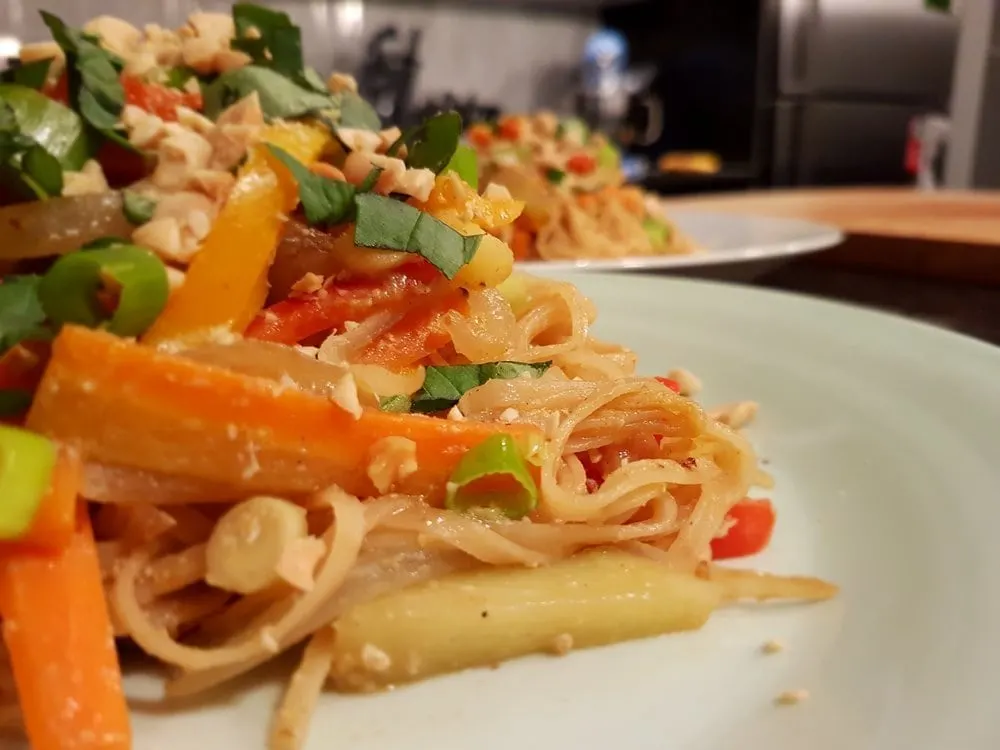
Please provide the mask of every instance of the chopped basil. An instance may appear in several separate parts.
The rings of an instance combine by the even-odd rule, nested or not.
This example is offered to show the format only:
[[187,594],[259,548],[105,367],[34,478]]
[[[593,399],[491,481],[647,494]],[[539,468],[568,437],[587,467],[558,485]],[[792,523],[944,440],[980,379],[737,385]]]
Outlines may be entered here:
[[17,84],[36,90],[40,90],[46,82],[53,58],[49,58],[20,65],[14,68],[10,68],[0,73],[0,82]]
[[551,362],[527,363],[501,361],[487,364],[427,367],[423,386],[412,398],[412,411],[426,413],[443,411],[456,404],[465,393],[493,379],[514,379],[522,376],[526,373],[532,377],[538,377],[550,367]]
[[344,90],[331,96],[336,111],[335,124],[341,127],[378,131],[382,126],[380,118],[374,108],[354,91]]
[[214,120],[230,105],[254,92],[258,93],[263,114],[268,119],[296,119],[331,109],[332,101],[330,95],[304,88],[275,70],[254,65],[249,65],[222,74],[213,82],[204,88],[204,114]]
[[24,149],[36,142],[56,158],[66,170],[79,170],[92,155],[93,145],[85,130],[84,124],[80,116],[67,107],[28,87],[14,84],[0,84],[0,107],[4,111],[0,116],[0,130],[7,132],[16,132],[24,136]]
[[362,183],[358,188],[358,192],[364,193],[373,190],[379,178],[384,170],[380,167],[373,167]]
[[119,76],[120,60],[102,48],[95,37],[69,27],[58,17],[45,11],[41,11],[42,18],[50,30],[54,39],[65,53],[71,106],[92,126],[101,131],[113,130],[117,125],[126,100]]
[[197,72],[193,69],[183,65],[167,69],[165,73],[164,85],[174,89],[183,90],[188,82],[193,79],[197,80]]
[[478,190],[478,158],[475,150],[468,146],[464,145],[459,145],[444,170],[445,172],[449,171],[453,171],[464,181],[474,189]]
[[420,124],[409,129],[396,140],[387,151],[388,156],[395,155],[403,145],[407,148],[406,166],[417,168],[426,168],[438,174],[448,165],[458,147],[462,132],[462,119],[457,111],[440,112]]
[[314,173],[283,149],[269,144],[267,149],[287,167],[298,184],[300,201],[308,223],[314,226],[331,226],[350,219],[354,210],[355,187],[348,183],[330,179]]
[[63,188],[63,170],[58,160],[44,148],[38,144],[34,144],[25,151],[21,159],[21,168],[23,175],[31,180],[48,197],[61,196]]
[[123,206],[123,212],[127,220],[133,225],[138,226],[146,223],[152,220],[156,207],[156,201],[133,190],[126,190],[122,192]]
[[421,255],[451,280],[473,257],[481,240],[481,235],[465,236],[438,219],[408,204],[371,193],[356,196],[357,220],[355,231],[355,244],[362,247],[402,251]]
[[48,340],[51,336],[51,331],[44,326],[46,316],[38,296],[40,277],[33,275],[17,275],[4,277],[0,283],[0,354],[24,340]]
[[[254,65],[272,69],[286,77],[313,88],[314,79],[305,80],[301,35],[301,31],[285,13],[250,3],[237,3],[231,8],[237,37],[231,42],[231,47],[249,55]],[[321,91],[326,91],[321,82]]]
[[379,409],[386,412],[401,413],[409,413],[411,404],[409,397],[401,394],[387,397],[381,397],[379,400]]
[[550,183],[557,185],[561,184],[566,175],[565,171],[555,168],[550,168],[546,170],[546,177]]

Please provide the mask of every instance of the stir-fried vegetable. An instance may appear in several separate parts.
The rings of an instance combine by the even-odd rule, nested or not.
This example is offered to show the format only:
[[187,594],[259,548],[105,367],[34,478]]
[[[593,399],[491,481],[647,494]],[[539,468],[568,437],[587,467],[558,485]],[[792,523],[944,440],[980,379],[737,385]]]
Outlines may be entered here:
[[0,426],[0,523],[0,540],[12,540],[20,538],[27,532],[49,486],[56,457],[56,447],[50,440],[31,432],[14,427]]
[[32,88],[14,84],[0,85],[0,101],[11,110],[19,133],[30,139],[58,160],[63,169],[79,170],[92,153],[92,144],[84,131],[83,122],[77,113]]
[[732,525],[723,536],[713,539],[711,543],[712,557],[717,560],[747,556],[755,554],[767,547],[774,529],[776,515],[771,501],[766,499],[757,500],[748,498],[736,504],[727,515],[727,519]]
[[451,339],[446,324],[455,312],[464,313],[467,308],[467,297],[459,290],[450,290],[439,295],[432,295],[410,308],[396,324],[379,336],[368,346],[355,356],[358,362],[381,365],[392,370],[404,369],[417,364],[449,343]]
[[[138,336],[148,328],[164,308],[169,295],[169,287],[165,265],[147,249],[128,244],[112,242],[103,247],[83,250],[60,257],[42,278],[38,289],[39,299],[50,321],[59,326],[70,322],[91,327],[103,326],[113,333],[123,336]],[[111,310],[101,297],[102,293],[116,299]]]
[[13,542],[0,545],[0,555],[14,551],[59,552],[70,545],[75,530],[78,498],[82,481],[82,462],[78,452],[65,446],[58,446],[57,453],[49,484],[31,521],[30,527]]
[[32,750],[65,750],[69,747],[91,750],[131,750],[130,723],[95,541],[86,510],[80,507],[69,545],[55,556],[21,552],[0,554],[0,615],[26,733]]
[[466,511],[472,508],[492,508],[500,511],[509,518],[518,519],[530,513],[537,506],[538,494],[537,485],[516,443],[509,435],[498,434],[489,438],[465,454],[453,474],[447,488],[446,507],[458,511]]
[[[260,310],[267,295],[267,275],[287,214],[299,200],[297,187],[285,168],[274,159],[263,145],[252,149],[247,162],[241,169],[236,185],[188,271],[184,285],[170,299],[164,312],[146,335],[146,340],[152,343],[172,339],[204,335],[214,329],[242,332]],[[311,163],[331,144],[330,136],[319,128],[298,124],[273,125],[265,131],[263,140],[282,149],[301,162]]]
[[123,237],[131,234],[132,226],[124,214],[121,194],[116,192],[56,198],[0,208],[0,259],[18,259],[50,257],[74,251],[86,244],[103,237]]
[[289,497],[337,484],[355,495],[368,496],[377,492],[366,472],[376,444],[387,435],[409,438],[416,444],[416,470],[401,480],[398,491],[443,498],[447,480],[465,452],[501,430],[526,443],[538,435],[531,427],[442,420],[423,416],[351,409],[349,381],[339,402],[260,378],[250,377],[162,352],[98,331],[67,325],[55,340],[51,359],[26,422],[28,428],[80,448],[90,460],[177,476],[213,481],[247,492]]
[[48,340],[51,336],[51,332],[45,325],[46,315],[39,301],[37,290],[40,277],[28,275],[5,277],[0,284],[0,352],[4,352],[22,341]]

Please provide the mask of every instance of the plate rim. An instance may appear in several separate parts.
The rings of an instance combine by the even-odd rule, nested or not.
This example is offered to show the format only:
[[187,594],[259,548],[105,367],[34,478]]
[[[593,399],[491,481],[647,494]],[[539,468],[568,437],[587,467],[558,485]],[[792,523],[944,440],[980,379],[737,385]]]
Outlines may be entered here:
[[606,258],[563,260],[534,260],[518,261],[515,267],[529,271],[541,269],[597,272],[627,269],[638,270],[653,270],[728,265],[783,258],[792,258],[837,246],[845,241],[846,235],[842,230],[832,225],[798,218],[694,209],[676,209],[664,208],[665,212],[670,219],[694,216],[703,219],[749,219],[787,226],[795,225],[813,232],[811,236],[781,243],[771,243],[749,248],[731,250],[673,255],[633,256],[612,259]]

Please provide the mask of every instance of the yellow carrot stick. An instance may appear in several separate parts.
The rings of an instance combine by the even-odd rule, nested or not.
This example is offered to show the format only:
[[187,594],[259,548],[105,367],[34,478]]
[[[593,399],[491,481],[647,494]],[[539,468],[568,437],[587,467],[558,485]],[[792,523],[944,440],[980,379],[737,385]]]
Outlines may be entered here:
[[540,437],[534,429],[523,426],[452,421],[419,415],[394,414],[366,408],[358,418],[327,398],[165,353],[98,331],[67,325],[54,342],[52,356],[27,419],[27,427],[79,448],[87,460],[221,483],[246,492],[293,495],[315,491],[335,484],[360,497],[379,494],[367,472],[383,438],[396,435],[414,441],[416,467],[392,486],[393,491],[442,497],[448,478],[465,452],[498,432],[509,433],[527,445],[539,445]]
[[[285,168],[272,158],[264,144],[251,148],[247,162],[241,169],[234,189],[189,269],[183,286],[172,294],[164,311],[143,338],[150,343],[196,337],[214,330],[242,332],[262,307],[267,293],[267,276],[287,214],[298,202],[298,187]],[[271,126],[265,130],[263,141],[280,147],[304,163],[312,163],[331,143],[331,136],[323,129],[304,124],[287,123]]]

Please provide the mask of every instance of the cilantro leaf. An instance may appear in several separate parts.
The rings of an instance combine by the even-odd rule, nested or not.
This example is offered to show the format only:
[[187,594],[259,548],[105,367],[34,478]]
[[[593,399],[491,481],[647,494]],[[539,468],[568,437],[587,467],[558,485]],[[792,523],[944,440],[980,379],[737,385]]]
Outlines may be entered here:
[[51,331],[44,326],[46,317],[38,297],[38,285],[41,277],[33,275],[5,276],[0,283],[0,354],[24,340],[46,340],[52,337]]
[[314,173],[283,149],[268,144],[269,151],[287,167],[298,184],[300,201],[308,223],[312,225],[332,226],[350,219],[354,210],[355,187],[344,181],[333,180]]
[[119,77],[120,60],[102,48],[95,37],[69,27],[58,17],[45,11],[41,11],[42,18],[66,56],[70,103],[91,126],[101,131],[110,131],[116,127],[125,102],[124,90]]
[[457,111],[439,112],[422,123],[409,129],[392,144],[386,153],[393,157],[404,144],[407,148],[406,165],[413,168],[426,168],[438,174],[447,166],[458,148],[462,132],[462,119]]
[[450,280],[474,257],[483,235],[464,236],[448,225],[432,216],[408,204],[375,194],[368,193],[356,195],[357,219],[355,230],[355,244],[362,247],[394,250],[418,254],[425,258]]
[[47,79],[49,70],[54,58],[46,58],[10,68],[0,73],[0,82],[17,84],[39,91],[44,85]]
[[[493,363],[436,367],[432,366],[427,367],[423,386],[412,398],[410,407],[413,412],[428,413],[443,411],[456,404],[465,393],[493,379],[515,379],[526,374],[531,377],[540,377],[550,366],[552,362],[530,363],[522,363],[509,361],[501,361]],[[380,400],[380,408],[387,410]],[[406,398],[397,396],[389,398]]]
[[128,221],[135,226],[139,226],[152,220],[157,204],[155,200],[133,190],[124,190],[122,194],[123,206],[123,213]]

